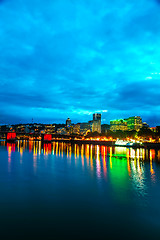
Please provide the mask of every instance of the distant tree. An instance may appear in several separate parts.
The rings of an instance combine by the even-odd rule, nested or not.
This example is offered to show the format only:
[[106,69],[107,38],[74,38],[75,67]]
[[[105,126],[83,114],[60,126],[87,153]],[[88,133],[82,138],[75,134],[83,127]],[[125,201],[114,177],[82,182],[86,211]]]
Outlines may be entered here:
[[154,138],[155,137],[155,133],[148,128],[144,127],[142,127],[138,133],[138,136],[144,138],[148,140],[150,138]]
[[100,137],[101,135],[101,134],[95,131],[96,132],[89,132],[85,137],[85,138],[96,137]]
[[137,131],[135,130],[131,130],[133,131],[126,131],[126,137],[129,138],[133,138],[134,139],[137,135]]
[[156,136],[160,137],[160,126],[157,126],[156,129]]

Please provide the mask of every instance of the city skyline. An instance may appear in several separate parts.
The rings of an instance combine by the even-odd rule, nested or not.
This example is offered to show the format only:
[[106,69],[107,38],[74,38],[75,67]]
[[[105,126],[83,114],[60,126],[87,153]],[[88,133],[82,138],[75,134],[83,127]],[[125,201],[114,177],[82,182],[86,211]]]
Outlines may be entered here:
[[[118,121],[122,121],[120,120],[124,121],[130,118],[137,118],[137,117],[142,119],[141,116],[128,116],[128,117],[124,119],[120,118],[114,119],[109,119],[106,123],[106,121],[104,122],[103,118],[102,113],[96,112],[97,113],[89,114],[90,117],[84,121],[79,121],[81,120],[74,121],[68,117],[68,118],[61,122],[57,122],[52,119],[52,121],[50,122],[38,122],[34,121],[33,117],[30,122],[25,122],[27,121],[23,122],[10,123],[4,124],[6,123],[1,124],[0,122],[0,126],[7,125],[12,125],[29,124],[47,124],[45,125],[50,124],[48,125],[57,124],[68,125],[67,121],[69,121],[71,126],[73,124],[86,123],[93,122],[94,124],[95,119],[96,121],[98,120],[96,119],[95,118],[95,115],[99,115],[100,117],[100,124],[103,125],[109,125],[112,123],[110,122]],[[142,122],[146,124],[146,121],[144,121]],[[149,126],[152,127],[154,126]]]
[[102,113],[102,123],[108,123],[112,119],[120,118],[124,119],[130,116],[141,116],[151,127],[160,125],[160,105],[159,101],[160,95],[158,91],[160,84],[160,67],[159,63],[160,53],[159,47],[160,41],[160,2],[156,0],[149,1],[145,0],[133,1],[129,0],[99,1],[84,0],[80,2],[71,0],[63,0],[47,1],[47,5],[41,0],[8,1],[4,0],[0,2],[0,50],[1,54],[0,73],[0,124],[29,123],[33,118],[35,122],[50,123],[54,121],[58,123],[63,122],[69,117],[75,122],[88,122],[93,113]]

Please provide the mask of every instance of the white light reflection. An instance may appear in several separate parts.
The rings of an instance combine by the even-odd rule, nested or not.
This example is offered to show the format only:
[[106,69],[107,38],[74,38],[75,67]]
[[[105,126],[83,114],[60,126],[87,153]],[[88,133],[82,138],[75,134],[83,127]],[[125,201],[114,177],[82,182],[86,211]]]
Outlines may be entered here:
[[[137,194],[140,196],[144,196],[146,195],[146,191],[145,178],[144,171],[142,169],[142,165],[140,165],[140,161],[138,156],[138,159],[136,158],[137,154],[135,154],[135,150],[131,150],[132,154],[131,166],[132,178],[133,185],[135,189]],[[134,155],[134,159],[133,157]]]
[[101,178],[101,171],[100,158],[100,146],[98,145],[96,145],[96,167],[97,177],[100,178]]

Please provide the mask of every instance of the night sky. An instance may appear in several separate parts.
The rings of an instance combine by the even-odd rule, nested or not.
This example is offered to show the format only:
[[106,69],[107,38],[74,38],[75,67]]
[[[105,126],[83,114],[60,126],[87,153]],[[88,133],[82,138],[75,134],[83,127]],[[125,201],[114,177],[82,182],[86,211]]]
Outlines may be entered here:
[[51,123],[63,123],[69,116],[74,123],[91,120],[94,112],[102,112],[102,123],[108,123],[112,119],[138,115],[151,126],[160,125],[160,0],[36,0],[0,0],[0,124],[25,123],[31,122],[33,117],[34,122]]

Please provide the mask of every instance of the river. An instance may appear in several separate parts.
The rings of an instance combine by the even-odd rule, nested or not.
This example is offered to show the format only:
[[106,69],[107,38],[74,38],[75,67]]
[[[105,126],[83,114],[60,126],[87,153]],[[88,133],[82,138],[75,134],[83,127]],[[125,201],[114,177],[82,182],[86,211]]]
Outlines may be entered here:
[[2,239],[40,239],[115,239],[113,238],[126,239],[132,238],[139,239],[159,239],[160,233],[160,150],[146,149],[136,149],[120,147],[110,147],[97,145],[61,143],[55,142],[42,145],[41,142],[28,141],[18,141],[15,143],[7,143],[1,140],[0,145],[0,226]]

